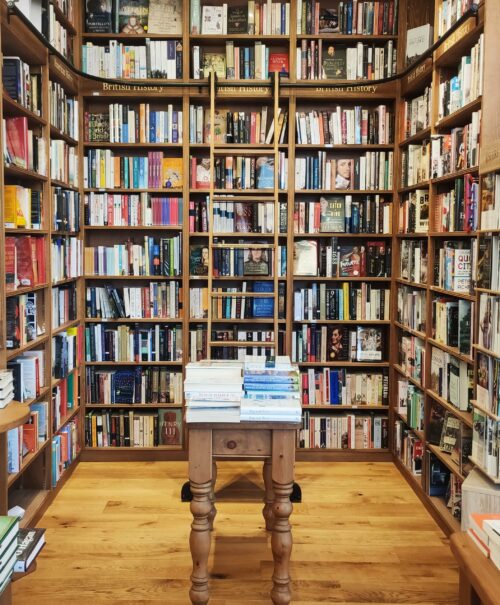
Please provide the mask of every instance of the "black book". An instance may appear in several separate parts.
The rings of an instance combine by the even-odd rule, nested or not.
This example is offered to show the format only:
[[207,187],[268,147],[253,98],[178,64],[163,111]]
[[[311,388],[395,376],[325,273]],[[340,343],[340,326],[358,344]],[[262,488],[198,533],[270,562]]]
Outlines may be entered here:
[[248,34],[248,12],[247,7],[241,6],[233,6],[229,5],[227,11],[227,34]]

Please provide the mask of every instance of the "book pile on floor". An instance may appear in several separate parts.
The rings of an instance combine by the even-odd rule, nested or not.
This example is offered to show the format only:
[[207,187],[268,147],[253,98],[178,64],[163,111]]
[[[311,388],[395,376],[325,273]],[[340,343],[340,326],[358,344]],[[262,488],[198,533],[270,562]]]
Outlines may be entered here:
[[197,362],[188,363],[186,367],[186,377],[184,385],[186,405],[186,422],[190,423],[197,422],[240,422],[240,404],[243,393],[242,363],[238,361],[213,361],[205,360]]
[[471,527],[467,530],[468,534],[479,549],[486,557],[489,557],[496,567],[500,570],[500,514],[488,513],[471,513],[470,516]]
[[18,545],[19,523],[18,517],[8,516],[0,516],[0,594],[3,592],[11,578],[16,561],[16,553]]
[[299,371],[297,366],[292,365],[288,356],[279,356],[274,359],[269,359],[262,356],[246,355],[244,362],[244,396],[241,401],[241,421],[266,421],[301,422],[301,407],[300,394]]
[[26,572],[45,544],[45,529],[34,528],[19,529],[16,554],[17,558],[14,569],[15,572]]
[[13,400],[14,396],[14,392],[13,375],[12,371],[8,370],[0,370],[0,409],[5,407]]

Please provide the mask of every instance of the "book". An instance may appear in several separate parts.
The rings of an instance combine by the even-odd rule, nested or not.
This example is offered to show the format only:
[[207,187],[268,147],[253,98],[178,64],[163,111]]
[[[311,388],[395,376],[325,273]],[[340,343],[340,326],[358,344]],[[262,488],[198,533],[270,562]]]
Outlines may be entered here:
[[382,361],[382,331],[380,328],[361,326],[357,326],[357,350],[356,357],[357,361]]
[[182,11],[183,5],[182,0],[149,0],[149,7],[148,30],[148,34],[157,34],[182,35]]
[[433,27],[429,24],[425,24],[418,27],[411,28],[407,30],[406,55],[406,59],[407,63],[413,61],[426,51],[432,44],[433,38]]
[[206,35],[219,35],[223,33],[223,7],[219,6],[203,5],[202,10],[201,30],[201,34]]
[[339,32],[339,21],[338,12],[336,8],[327,8],[321,7],[319,15],[319,28],[318,30],[319,34],[328,33],[335,33]]
[[248,34],[248,9],[243,6],[237,6],[229,5],[227,9],[227,34]]
[[[274,299],[270,297],[263,298],[253,297],[252,300],[252,314],[254,318],[269,318],[274,317]],[[275,285],[271,282],[265,282],[255,281],[253,284],[253,292],[265,292],[272,293]]]
[[165,445],[171,446],[178,445],[178,446],[182,445],[182,410],[160,409],[158,411],[159,418],[158,425],[158,443],[160,446]]
[[281,53],[271,52],[269,55],[268,69],[268,73],[277,72],[284,76],[289,76],[289,58],[287,53]]
[[189,258],[190,266],[190,275],[195,276],[201,276],[208,275],[209,263],[209,249],[207,245],[203,245],[192,244],[190,247],[190,254]]
[[162,167],[163,171],[163,182],[165,188],[177,188],[183,186],[183,158],[164,158]]
[[358,277],[363,275],[363,264],[364,246],[340,244],[339,249],[340,252],[339,257],[339,277]]
[[226,77],[226,57],[224,53],[222,53],[203,51],[203,61],[202,65],[203,77],[207,78],[212,69],[218,78],[225,79]]
[[45,544],[45,529],[33,528],[22,528],[19,530],[18,543],[16,554],[17,560],[14,567],[14,572],[26,572]]
[[86,0],[86,11],[85,22],[86,32],[93,33],[112,33],[112,4],[111,0]]
[[337,47],[332,42],[323,49],[322,64],[322,79],[347,79],[346,64],[346,49]]
[[345,232],[345,198],[341,196],[323,197],[320,198],[320,232],[333,232],[337,233],[341,232]]
[[460,434],[460,420],[455,415],[450,412],[446,411],[441,434],[439,446],[442,451],[451,454]]
[[327,357],[329,361],[344,361],[349,359],[349,332],[347,327],[343,326],[338,326],[329,326],[327,332],[328,336],[327,347]]
[[294,266],[293,271],[295,276],[316,276],[318,273],[318,242],[314,240],[298,240],[294,242]]
[[274,158],[269,156],[259,156],[256,161],[256,189],[274,189]]
[[118,5],[115,17],[115,32],[135,35],[145,34],[148,28],[149,0],[117,0]]

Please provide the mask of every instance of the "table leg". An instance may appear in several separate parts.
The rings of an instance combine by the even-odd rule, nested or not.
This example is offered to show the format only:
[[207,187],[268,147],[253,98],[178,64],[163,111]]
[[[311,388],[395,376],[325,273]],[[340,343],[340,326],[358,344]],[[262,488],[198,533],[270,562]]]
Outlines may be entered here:
[[190,505],[193,521],[191,526],[190,541],[190,547],[193,564],[191,579],[190,600],[193,605],[206,605],[209,599],[208,578],[208,560],[211,542],[210,523],[210,516],[212,509],[211,495],[212,489],[212,467],[211,430],[190,430],[189,439],[189,473],[190,485],[193,498]]
[[293,487],[295,447],[295,430],[274,430],[273,434],[272,457],[272,485],[275,496],[272,510],[274,519],[273,531],[271,541],[274,562],[273,585],[271,592],[271,598],[274,605],[288,605],[291,600],[291,594],[289,570],[289,565],[292,547],[292,535],[289,520],[293,508],[290,499]]
[[217,511],[215,505],[215,487],[217,475],[217,466],[215,460],[212,463],[212,485],[210,495],[211,506],[211,510],[209,516],[210,530],[214,530],[214,522]]
[[263,476],[265,488],[263,514],[265,522],[266,530],[272,531],[273,527],[273,512],[274,494],[272,480],[272,464],[270,458],[266,458],[264,461],[263,470]]

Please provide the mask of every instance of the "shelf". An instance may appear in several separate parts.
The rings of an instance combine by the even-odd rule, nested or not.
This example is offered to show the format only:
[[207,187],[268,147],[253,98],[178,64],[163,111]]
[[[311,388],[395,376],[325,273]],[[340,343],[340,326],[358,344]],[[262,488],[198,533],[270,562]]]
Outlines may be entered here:
[[432,128],[428,127],[410,136],[399,143],[399,147],[402,148],[406,146],[420,142],[426,139],[431,137],[431,129]]
[[427,290],[428,287],[427,284],[422,283],[414,282],[401,278],[396,278],[396,283],[410,287],[415,288],[423,289]]
[[395,234],[397,238],[402,239],[425,239],[429,236],[428,232],[411,232],[407,233],[397,233]]
[[405,478],[415,490],[422,490],[422,475],[414,475],[405,465],[402,460],[395,455],[394,457],[394,461],[399,471],[403,474]]
[[358,448],[360,449],[352,448],[327,448],[313,447],[315,448],[303,447],[305,448],[299,447],[301,448],[297,448],[297,453],[302,452],[314,453],[323,454],[326,452],[342,452],[352,454],[363,455],[367,452],[380,453],[388,453],[390,450],[383,448]]
[[22,528],[31,526],[34,518],[43,506],[46,501],[50,496],[52,490],[40,489],[14,489],[9,492],[8,504],[9,508],[17,505],[22,507],[25,511],[24,517],[21,519],[20,524]]
[[440,44],[434,53],[434,58],[435,66],[440,67],[448,67],[457,66],[460,62],[461,58],[464,54],[469,53],[471,48],[478,39],[483,28],[483,23],[477,25],[477,17],[471,16],[456,29],[451,36]]
[[475,465],[475,467],[491,481],[495,484],[500,486],[500,478],[491,476],[486,470],[485,468],[480,465],[478,461],[477,461],[471,456],[469,456],[469,460]]
[[48,182],[48,177],[40,174],[34,171],[26,169],[16,166],[13,164],[4,164],[4,175],[7,177],[14,177],[21,178],[29,180],[36,180],[44,182]]
[[82,364],[88,366],[92,366],[103,367],[112,365],[115,366],[132,366],[136,365],[143,366],[173,366],[182,367],[184,362],[178,361],[158,361],[160,362],[152,361],[119,361],[87,362],[87,361]]
[[104,410],[113,409],[120,409],[124,408],[129,409],[138,409],[143,410],[161,408],[170,408],[181,409],[183,408],[182,404],[164,403],[149,403],[133,404],[125,403],[103,404],[91,404],[87,403],[84,408],[99,409],[106,409]]
[[363,196],[372,195],[382,195],[393,196],[393,190],[363,190],[341,189],[334,189],[330,190],[320,189],[303,189],[299,190],[295,190],[294,194],[297,195],[365,195]]
[[207,342],[209,346],[216,347],[222,346],[223,347],[253,347],[276,348],[277,344],[275,341],[247,341],[227,340],[216,341],[211,340]]
[[54,433],[55,434],[59,433],[65,425],[73,419],[79,413],[82,408],[82,406],[77,406],[77,407],[71,410],[61,421]]
[[74,283],[80,278],[78,277],[73,277],[71,278],[67,278],[57,281],[51,283],[51,287],[57,287]]
[[45,344],[49,338],[49,334],[44,334],[21,346],[15,349],[7,349],[7,353],[6,357],[7,361],[11,360],[21,355],[25,352],[30,350],[38,346]]
[[223,237],[232,237],[244,239],[252,239],[265,237],[272,238],[281,235],[285,237],[288,235],[286,234],[255,232],[215,232],[214,230],[213,235],[214,238]]
[[106,148],[116,149],[139,148],[149,148],[158,149],[169,148],[182,150],[183,146],[183,142],[177,143],[166,143],[146,142],[124,143],[118,142],[114,143],[108,142],[98,142],[84,141],[83,145],[88,148]]
[[182,34],[152,34],[148,33],[142,34],[134,34],[132,35],[124,33],[98,33],[82,32],[82,40],[89,39],[115,40],[140,41],[144,42],[147,38],[155,40],[157,39],[164,40],[182,39]]
[[44,118],[19,103],[11,98],[6,91],[3,91],[2,99],[3,109],[3,118],[11,116],[20,116],[28,118],[28,123],[34,125],[44,126],[48,123]]
[[450,533],[460,532],[461,528],[461,525],[459,520],[452,516],[450,509],[446,505],[445,501],[441,498],[436,496],[428,496],[427,494],[427,499],[438,515],[450,529]]
[[426,390],[427,395],[433,399],[451,413],[461,420],[466,426],[472,428],[472,416],[470,412],[461,411],[446,400],[430,389]]
[[78,192],[79,190],[78,186],[69,184],[63,181],[60,181],[56,179],[51,179],[51,186],[55,187],[59,187],[63,189]]
[[462,482],[466,478],[461,474],[459,469],[451,459],[451,454],[441,451],[439,447],[426,442],[426,448],[434,455],[455,475],[459,477]]
[[25,423],[29,419],[30,413],[30,407],[25,403],[21,403],[13,401],[0,410],[0,433],[4,433]]
[[[150,193],[183,193],[183,188],[114,188],[98,187],[92,188],[83,188],[84,193],[100,193],[123,194]],[[208,195],[208,190],[205,190],[207,195]]]
[[464,125],[471,120],[472,113],[480,109],[482,102],[482,97],[481,97],[469,103],[460,109],[438,121],[435,126],[436,131],[440,132],[442,131],[451,129],[457,126]]
[[85,446],[85,451],[130,451],[156,451],[160,450],[177,451],[183,451],[183,446],[179,445],[180,446],[171,445],[173,446],[162,446],[157,446],[150,447],[134,446],[127,447],[123,446],[117,447],[111,446],[107,446],[97,447]]
[[459,298],[466,300],[472,301],[476,301],[476,297],[475,295],[452,291],[448,290],[435,286],[430,286],[430,291],[447,296]]
[[50,398],[50,388],[52,387],[46,386],[41,388],[38,396],[34,398],[24,401],[23,404],[29,406],[33,403],[39,402],[41,400],[46,398]]
[[[255,318],[233,319],[225,319],[218,318],[210,320],[212,324],[249,324],[247,323],[256,324],[261,324],[268,325],[274,323],[274,318]],[[201,321],[209,321],[202,319],[193,319],[189,321],[191,321],[194,323]]]
[[432,345],[448,353],[470,365],[474,365],[474,359],[462,353],[455,347],[451,347],[433,338],[428,337],[428,342]]
[[63,140],[68,144],[75,147],[78,146],[78,141],[69,135],[60,130],[59,128],[51,124],[50,127],[50,133],[51,139],[59,139]]
[[431,184],[437,185],[451,181],[452,181],[465,175],[474,173],[478,172],[479,168],[478,166],[473,166],[475,167],[466,168],[456,172],[452,173],[439,177],[430,179]]
[[476,292],[490,294],[494,296],[500,295],[500,290],[496,290],[484,288],[477,288],[476,286]]
[[390,320],[376,320],[354,319],[350,320],[340,319],[327,319],[305,320],[298,320],[292,319],[293,323],[300,324],[312,325],[321,324],[340,324],[338,323],[353,325],[390,325]]
[[[338,233],[340,232],[318,232],[314,233],[294,233],[293,235],[294,239],[302,239],[323,238],[321,237],[330,238],[334,237],[337,238],[352,238],[375,239],[387,239],[392,237],[392,234],[382,233],[364,233],[358,232],[354,233],[346,232]],[[279,235],[285,235],[284,233]]]
[[316,367],[320,366],[329,367],[354,367],[385,368],[389,367],[389,362],[375,362],[369,361],[365,362],[349,361],[343,361],[333,362],[323,361],[307,362],[295,361],[291,363],[293,363],[303,367]]
[[398,411],[395,411],[396,416],[397,416],[402,420],[409,430],[415,434],[420,440],[424,441],[424,431],[415,428],[410,426],[408,422],[407,416]]
[[336,282],[340,281],[353,282],[384,282],[388,283],[392,281],[390,277],[371,277],[367,276],[357,277],[334,277],[312,276],[293,275],[293,280],[304,281],[329,281]]
[[428,189],[430,185],[431,181],[430,180],[426,180],[421,182],[417,184],[406,186],[398,189],[398,193],[401,194],[407,193],[419,189]]
[[169,323],[180,324],[184,321],[182,317],[178,318],[130,318],[87,318],[83,319],[85,323],[97,324],[100,323],[112,324],[131,323]]
[[487,349],[477,344],[472,344],[473,348],[489,356],[493,357],[497,359],[500,359],[500,352],[495,352],[489,349]]
[[82,278],[92,280],[118,280],[116,279],[125,280],[151,280],[158,281],[181,280],[183,276],[172,276],[150,275],[144,275],[140,276],[132,275],[84,275]]
[[429,237],[436,237],[455,238],[453,237],[462,238],[472,238],[477,236],[477,232],[471,231],[453,231],[449,232],[441,231],[436,231],[428,233]]
[[400,329],[405,331],[421,339],[425,340],[426,336],[427,335],[423,332],[419,331],[409,327],[397,321],[394,321],[394,325]]
[[138,231],[165,231],[169,230],[174,231],[179,231],[183,229],[182,225],[151,225],[147,226],[141,225],[134,226],[124,225],[120,226],[110,225],[103,226],[101,225],[97,226],[92,225],[88,226],[84,226],[85,231],[106,231],[115,230],[123,232],[124,230],[129,231],[133,230]]
[[304,150],[354,150],[394,150],[394,143],[382,144],[377,143],[343,144],[326,143],[320,144],[313,144],[295,143],[295,149]]
[[494,420],[499,421],[500,421],[500,416],[495,414],[491,411],[486,409],[480,405],[479,405],[477,400],[471,400],[471,405],[472,403],[473,407],[479,410]]
[[41,290],[49,287],[49,284],[45,283],[45,284],[36,285],[32,286],[22,287],[15,290],[7,290],[5,294],[6,297],[18,296],[24,294]]
[[22,228],[5,228],[5,235],[30,235],[34,236],[39,235],[48,235],[49,231],[44,229]]
[[302,411],[311,410],[321,410],[319,411],[330,410],[334,411],[341,410],[380,410],[389,411],[389,406],[385,405],[376,405],[366,404],[354,405],[332,404],[310,404],[306,405],[302,404]]
[[425,392],[425,389],[421,383],[419,381],[408,374],[405,371],[399,364],[393,364],[395,371],[410,382],[420,390]]
[[69,377],[78,372],[79,368],[78,366],[74,368],[65,376],[60,378],[56,378],[52,377],[51,380],[51,387],[49,388],[53,389],[55,388],[65,380],[67,380]]
[[67,31],[67,32],[73,36],[76,36],[78,33],[74,25],[55,2],[51,1],[50,3],[53,7],[55,16],[60,23]]
[[355,40],[359,41],[373,42],[380,41],[398,40],[396,35],[382,34],[377,35],[373,34],[352,34],[330,33],[326,33],[324,34],[297,34],[297,40],[307,39],[308,40],[326,40],[332,43],[347,42]]
[[23,458],[20,470],[18,473],[13,473],[8,475],[7,485],[10,487],[42,453],[46,446],[50,443],[49,438],[43,442],[38,444],[38,448],[35,452],[31,452]]
[[80,323],[81,319],[75,319],[67,322],[59,326],[52,329],[51,335],[54,336],[68,329],[76,326]]

